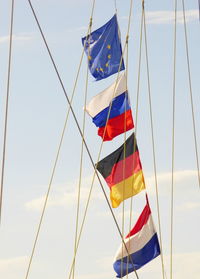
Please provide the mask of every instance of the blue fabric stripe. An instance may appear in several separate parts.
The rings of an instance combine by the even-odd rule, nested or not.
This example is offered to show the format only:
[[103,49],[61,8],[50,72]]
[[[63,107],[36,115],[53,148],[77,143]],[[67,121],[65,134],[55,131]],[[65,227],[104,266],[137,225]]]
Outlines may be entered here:
[[[127,91],[123,93],[113,99],[112,105],[109,117],[109,119],[111,119],[115,117],[124,113],[126,108],[126,111],[130,109],[130,104]],[[109,110],[109,106],[108,106],[96,115],[93,119],[94,124],[98,127],[104,127],[106,124],[107,117]]]
[[127,275],[127,269],[129,274],[131,272],[140,268],[150,261],[157,257],[160,253],[160,248],[158,240],[157,233],[154,234],[154,235],[146,245],[140,250],[130,255],[129,260],[127,256],[123,258],[123,262],[121,259],[116,261],[113,265],[114,269],[117,273],[117,277],[120,278],[126,275]]
[[120,60],[121,62],[121,66],[120,71],[124,70],[125,68],[123,59],[121,60],[122,52],[121,43],[119,35],[118,25],[116,13],[108,22],[101,27],[94,31],[88,36],[82,38],[82,43],[84,47],[85,45],[85,50],[86,54],[90,53],[90,59],[88,65],[91,73],[95,78],[96,80],[100,80],[108,77],[113,74],[118,73],[120,65]]

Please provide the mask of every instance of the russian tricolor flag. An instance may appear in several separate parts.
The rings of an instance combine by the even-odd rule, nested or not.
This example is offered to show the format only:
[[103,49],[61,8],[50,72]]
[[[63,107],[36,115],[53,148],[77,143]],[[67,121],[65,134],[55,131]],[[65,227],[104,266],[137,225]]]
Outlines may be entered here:
[[[98,130],[98,135],[102,137],[103,141],[107,141],[111,140],[115,137],[133,128],[134,126],[130,104],[128,93],[126,85],[126,78],[123,73],[118,79],[118,80],[105,90],[94,97],[92,99],[86,107],[86,110],[92,118],[95,125],[100,128]],[[108,108],[112,102],[111,109]]]
[[116,254],[113,266],[118,278],[120,278],[140,268],[150,261],[157,257],[160,253],[160,248],[158,238],[151,215],[151,211],[147,199],[147,203],[134,227],[126,237],[124,241],[126,245],[126,249],[123,243],[119,249]]

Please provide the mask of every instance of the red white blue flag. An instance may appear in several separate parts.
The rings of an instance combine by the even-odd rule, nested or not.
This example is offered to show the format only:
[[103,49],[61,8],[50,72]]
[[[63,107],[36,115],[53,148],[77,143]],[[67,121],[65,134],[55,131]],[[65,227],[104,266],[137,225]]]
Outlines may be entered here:
[[115,257],[113,266],[118,278],[120,278],[126,275],[131,272],[140,268],[155,258],[160,254],[160,248],[158,238],[151,215],[151,211],[147,199],[147,203],[140,216],[134,227],[126,237],[124,241],[126,245],[126,248],[123,243],[118,250]]
[[104,141],[108,141],[121,134],[133,128],[134,126],[128,93],[126,85],[126,78],[123,73],[118,79],[118,80],[105,90],[94,97],[92,99],[86,106],[86,110],[92,118],[95,125],[100,128],[98,130],[98,135],[102,137]]

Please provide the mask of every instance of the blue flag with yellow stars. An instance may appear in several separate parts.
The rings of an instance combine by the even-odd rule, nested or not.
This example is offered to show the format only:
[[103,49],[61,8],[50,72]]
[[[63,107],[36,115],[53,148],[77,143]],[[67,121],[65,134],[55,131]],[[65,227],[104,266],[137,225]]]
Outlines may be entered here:
[[82,38],[82,43],[85,48],[86,53],[88,58],[88,63],[90,71],[96,80],[100,80],[106,78],[111,75],[118,72],[120,65],[120,60],[121,62],[121,66],[120,71],[125,70],[123,59],[121,60],[122,53],[121,45],[117,20],[117,18],[115,14],[107,23],[98,29],[94,31],[86,37]]

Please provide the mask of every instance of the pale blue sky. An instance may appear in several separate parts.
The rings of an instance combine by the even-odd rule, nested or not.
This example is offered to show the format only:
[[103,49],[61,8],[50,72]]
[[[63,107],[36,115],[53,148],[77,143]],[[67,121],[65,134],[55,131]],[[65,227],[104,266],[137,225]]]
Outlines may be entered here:
[[[16,5],[14,24],[13,52],[10,94],[10,106],[2,224],[0,235],[0,277],[6,279],[23,279],[25,274],[41,210],[42,198],[46,192],[67,108],[67,104],[28,4],[27,0],[17,0]],[[181,9],[181,0],[178,7],[177,48],[177,104],[175,146],[175,180],[174,279],[199,278],[200,270],[199,211],[200,207],[198,183],[197,179],[190,105],[185,47]],[[162,222],[164,255],[166,263],[167,277],[169,279],[169,261],[171,161],[173,35],[173,1],[163,0],[146,1],[149,58],[156,151]],[[71,115],[64,142],[36,252],[31,269],[29,278],[68,279],[69,266],[72,260],[75,224],[75,205],[81,141]],[[91,0],[33,0],[33,4],[62,77],[67,91],[70,97],[82,50],[81,37],[85,36],[91,9]],[[95,183],[91,204],[78,254],[76,274],[77,279],[103,279],[115,277],[112,267],[112,260],[120,242],[119,237],[98,183]],[[145,59],[142,64],[138,130],[138,144],[154,219],[158,230],[153,172],[152,150]],[[186,0],[188,36],[197,131],[198,140],[200,135],[200,124],[199,69],[200,61],[199,50],[200,42],[197,0]],[[133,114],[135,114],[139,44],[139,30],[141,11],[141,1],[134,1],[129,50],[129,78],[128,82]],[[10,1],[2,0],[0,4],[0,111],[0,124],[3,125],[5,101],[7,64]],[[112,17],[114,12],[114,0],[96,0],[93,30],[99,27]],[[86,58],[84,58],[74,101],[74,108],[79,120],[82,120],[84,91],[86,72]],[[95,161],[101,141],[96,134],[96,129],[87,115],[86,124],[86,138]],[[126,32],[130,0],[117,0],[119,22],[123,45]],[[138,272],[140,279],[154,279],[161,278],[161,266],[159,257]],[[83,212],[93,172],[87,156],[85,155],[83,177],[84,175],[81,210]],[[90,75],[89,80],[88,100],[113,82],[116,76],[112,76],[103,81],[96,83]],[[120,136],[111,142],[104,144],[102,157],[117,148],[124,139]],[[144,206],[144,193],[134,198],[134,221]],[[121,206],[115,212],[120,223]],[[107,184],[104,185],[109,196]],[[129,201],[125,204],[128,211]],[[2,132],[0,142],[2,146]]]

